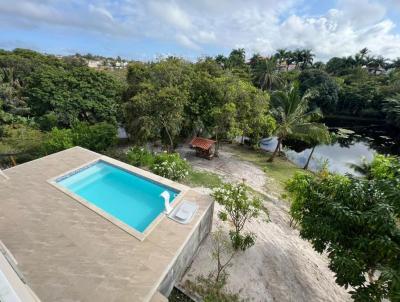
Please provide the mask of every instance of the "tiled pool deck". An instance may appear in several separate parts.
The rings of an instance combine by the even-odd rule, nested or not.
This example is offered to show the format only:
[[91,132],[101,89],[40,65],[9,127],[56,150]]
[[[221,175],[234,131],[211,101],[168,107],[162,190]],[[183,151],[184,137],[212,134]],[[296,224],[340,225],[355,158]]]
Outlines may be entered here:
[[[16,259],[21,270],[28,284],[42,301],[147,301],[159,299],[158,290],[166,276],[171,273],[171,269],[184,250],[193,250],[187,248],[187,243],[191,241],[212,206],[212,199],[188,189],[182,199],[198,202],[199,208],[192,222],[187,225],[179,224],[165,217],[155,226],[142,242],[136,238],[51,185],[48,180],[101,157],[101,155],[79,147],[75,147],[4,171],[10,180],[0,180],[0,238]],[[171,182],[159,177],[157,180],[168,185]]]

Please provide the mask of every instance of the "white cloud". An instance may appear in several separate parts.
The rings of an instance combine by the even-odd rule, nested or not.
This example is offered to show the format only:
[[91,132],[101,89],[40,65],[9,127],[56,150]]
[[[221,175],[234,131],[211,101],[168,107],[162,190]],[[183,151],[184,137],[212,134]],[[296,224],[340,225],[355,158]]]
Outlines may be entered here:
[[152,14],[148,17],[153,18],[151,17],[159,18],[164,21],[168,24],[179,29],[184,30],[188,30],[192,28],[191,21],[189,17],[178,5],[173,2],[161,1],[150,1],[149,4],[150,11]]
[[135,0],[43,0],[18,0],[10,6],[9,0],[0,0],[0,23],[13,27],[43,27],[74,28],[115,38],[132,39],[150,38],[162,41],[174,41],[185,48],[206,54],[208,47],[225,49],[243,47],[250,52],[260,52],[268,55],[278,48],[290,48],[304,47],[313,49],[319,59],[326,59],[332,56],[350,55],[367,46],[373,53],[393,57],[400,56],[400,36],[395,33],[395,23],[386,15],[392,10],[400,7],[398,0],[339,0],[336,6],[320,15],[307,14],[302,8],[307,1],[285,0],[207,0],[149,0],[145,1]]
[[177,34],[176,36],[176,40],[182,45],[188,48],[196,50],[200,49],[200,47],[194,42],[186,36],[182,34]]

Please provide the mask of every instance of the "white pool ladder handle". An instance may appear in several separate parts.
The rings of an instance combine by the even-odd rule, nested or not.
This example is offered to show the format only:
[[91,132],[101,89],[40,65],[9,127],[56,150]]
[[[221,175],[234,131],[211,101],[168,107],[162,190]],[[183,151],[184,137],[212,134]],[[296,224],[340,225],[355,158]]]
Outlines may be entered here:
[[0,169],[0,175],[2,176],[7,180],[10,178]]
[[165,210],[166,214],[169,214],[172,210],[173,209],[170,204],[170,195],[168,191],[163,191],[160,196],[164,198],[164,202]]

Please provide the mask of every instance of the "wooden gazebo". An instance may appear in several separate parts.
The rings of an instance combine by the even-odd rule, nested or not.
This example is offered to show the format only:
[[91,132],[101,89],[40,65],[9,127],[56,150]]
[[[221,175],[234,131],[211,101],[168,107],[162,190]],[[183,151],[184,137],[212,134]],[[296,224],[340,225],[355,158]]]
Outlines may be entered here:
[[190,143],[189,144],[190,146],[196,150],[196,155],[207,159],[212,159],[215,153],[215,147],[216,141],[204,138],[198,137],[194,137]]

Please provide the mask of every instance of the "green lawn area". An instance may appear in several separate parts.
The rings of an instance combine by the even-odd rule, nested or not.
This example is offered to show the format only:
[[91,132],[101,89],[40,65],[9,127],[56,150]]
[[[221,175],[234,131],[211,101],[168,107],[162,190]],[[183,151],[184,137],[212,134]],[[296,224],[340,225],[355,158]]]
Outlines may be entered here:
[[218,175],[214,173],[196,170],[192,170],[189,174],[182,182],[187,185],[194,187],[202,187],[213,188],[218,186],[222,184],[223,183],[221,179]]
[[296,171],[300,171],[305,172],[305,170],[299,168],[294,164],[288,160],[284,158],[280,157],[276,157],[272,163],[268,162],[267,161],[271,153],[265,151],[259,150],[254,150],[249,148],[245,146],[235,145],[227,145],[223,147],[232,153],[241,160],[247,161],[252,163],[256,165],[262,169],[266,173],[267,177],[271,178],[272,182],[267,184],[267,188],[271,190],[275,190],[279,193],[284,193],[284,186],[286,181],[293,177]]

